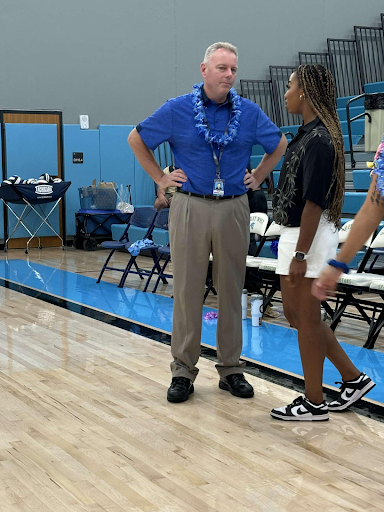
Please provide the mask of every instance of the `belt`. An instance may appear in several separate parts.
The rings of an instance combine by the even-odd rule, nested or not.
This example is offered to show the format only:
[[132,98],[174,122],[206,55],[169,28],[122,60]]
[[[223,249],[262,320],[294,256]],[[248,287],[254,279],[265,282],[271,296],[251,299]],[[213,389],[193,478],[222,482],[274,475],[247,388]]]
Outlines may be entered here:
[[179,188],[177,188],[177,192],[188,195],[189,196],[197,197],[205,199],[214,200],[219,200],[232,199],[238,197],[240,197],[240,195],[234,195],[220,196],[216,196],[212,194],[208,195],[203,195],[190,192],[188,192]]

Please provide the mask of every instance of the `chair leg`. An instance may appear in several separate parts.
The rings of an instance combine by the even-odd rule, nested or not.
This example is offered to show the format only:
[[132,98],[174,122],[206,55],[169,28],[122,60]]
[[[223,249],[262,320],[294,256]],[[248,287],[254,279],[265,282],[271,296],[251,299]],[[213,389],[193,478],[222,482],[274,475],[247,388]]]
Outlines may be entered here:
[[211,288],[207,288],[205,292],[203,300],[203,304],[204,304],[209,293],[210,289]]
[[123,273],[123,275],[118,285],[119,288],[122,288],[130,271],[132,266],[135,262],[136,258],[136,256],[131,256],[131,257]]
[[369,349],[373,349],[376,341],[384,324],[384,312],[381,312],[372,330],[369,334],[367,339],[363,347]]
[[[156,293],[156,291],[163,273],[167,265],[170,260],[170,254],[166,259],[164,264],[162,268],[160,269],[160,273],[157,280],[154,288],[152,292],[152,293]],[[167,283],[167,281],[164,282]]]
[[380,255],[376,255],[370,266],[368,270],[368,273],[371,273],[372,269],[374,266],[379,256]]
[[101,271],[99,276],[96,282],[97,283],[99,283],[106,268],[111,258],[115,251],[115,249],[112,249],[112,250],[107,258],[107,259],[104,264]]
[[330,327],[334,332],[338,324],[341,320],[341,318],[345,310],[349,303],[348,297],[345,297],[338,309],[336,310],[335,310]]
[[156,256],[156,252],[153,250],[151,250],[153,260],[157,271],[160,276],[160,277],[163,282],[163,284],[167,284],[168,283],[165,277],[161,276],[161,269],[157,261]]
[[151,271],[149,275],[143,291],[144,292],[146,292],[152,278],[155,272],[156,267],[158,264],[162,256],[161,254],[160,254],[157,260],[153,266]]
[[138,266],[137,265],[136,261],[134,261],[134,265],[139,276],[140,276],[141,280],[145,279],[144,278]]

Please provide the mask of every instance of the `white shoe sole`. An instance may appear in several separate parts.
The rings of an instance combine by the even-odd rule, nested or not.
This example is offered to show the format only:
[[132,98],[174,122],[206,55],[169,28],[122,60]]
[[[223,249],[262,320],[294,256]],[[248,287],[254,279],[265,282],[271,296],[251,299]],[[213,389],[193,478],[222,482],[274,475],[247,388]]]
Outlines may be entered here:
[[348,402],[342,405],[335,407],[328,405],[329,411],[332,412],[338,412],[343,411],[350,407],[352,405],[358,400],[364,396],[372,389],[377,385],[371,380],[365,387],[360,390],[356,397],[353,398],[353,401]]
[[313,416],[309,418],[308,417],[298,416],[284,416],[271,412],[270,414],[273,418],[286,421],[325,421],[329,420],[329,415],[328,413],[323,415]]

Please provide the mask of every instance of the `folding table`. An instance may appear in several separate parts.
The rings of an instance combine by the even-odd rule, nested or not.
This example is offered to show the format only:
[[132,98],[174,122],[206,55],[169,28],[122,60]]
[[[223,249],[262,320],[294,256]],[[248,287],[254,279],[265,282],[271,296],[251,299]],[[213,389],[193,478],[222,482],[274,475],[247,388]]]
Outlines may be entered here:
[[[30,236],[29,240],[27,241],[25,253],[28,254],[29,246],[32,239],[36,237],[39,242],[39,248],[42,249],[40,238],[37,234],[44,225],[48,226],[53,233],[61,240],[62,248],[64,249],[63,239],[54,229],[48,219],[60,202],[71,184],[71,182],[61,182],[57,183],[21,184],[11,184],[0,186],[0,198],[6,206],[9,211],[15,216],[17,220],[16,224],[4,245],[4,250],[7,251],[8,247],[8,243],[19,226],[23,226]],[[33,232],[26,222],[26,219],[32,211],[40,218],[41,222],[37,229]],[[25,206],[19,216],[9,204],[20,204]],[[54,203],[51,209],[46,214],[42,208],[42,204]]]

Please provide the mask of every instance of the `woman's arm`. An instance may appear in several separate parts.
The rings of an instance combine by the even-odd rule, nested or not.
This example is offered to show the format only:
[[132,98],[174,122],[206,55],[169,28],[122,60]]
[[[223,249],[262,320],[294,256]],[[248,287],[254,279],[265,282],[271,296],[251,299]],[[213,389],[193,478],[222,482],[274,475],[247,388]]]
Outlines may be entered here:
[[[384,199],[376,189],[377,175],[374,175],[365,201],[355,218],[350,232],[346,241],[335,259],[340,262],[348,264],[358,251],[364,244],[368,238],[377,227],[384,215]],[[335,290],[337,281],[343,270],[328,266],[323,271],[319,278],[315,281],[312,289],[312,293],[321,300],[325,300],[327,296]]]

